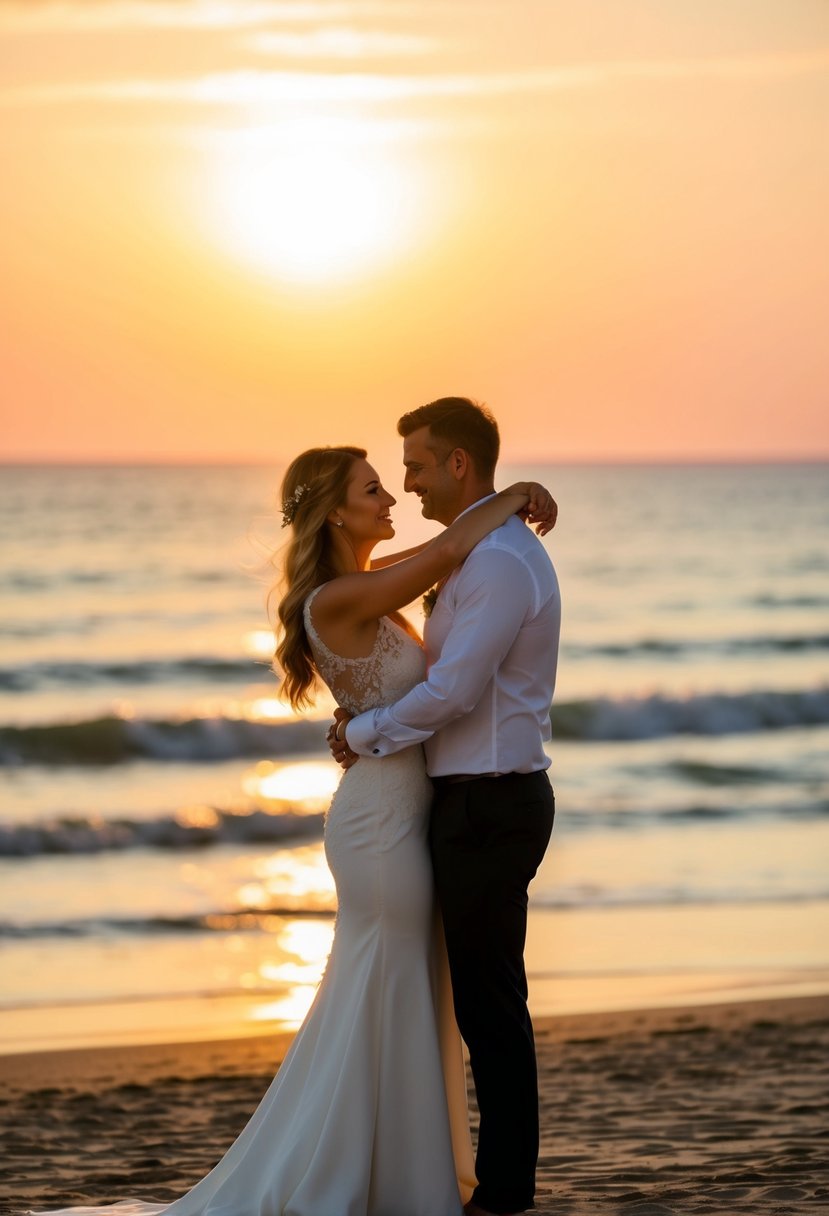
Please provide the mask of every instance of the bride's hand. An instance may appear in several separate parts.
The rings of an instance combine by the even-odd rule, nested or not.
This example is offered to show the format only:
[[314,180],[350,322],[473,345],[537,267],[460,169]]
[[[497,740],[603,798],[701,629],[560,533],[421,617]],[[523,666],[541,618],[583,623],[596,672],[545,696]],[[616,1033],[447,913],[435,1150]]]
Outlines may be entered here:
[[558,505],[546,488],[538,483],[524,483],[523,487],[530,497],[529,501],[525,507],[517,513],[525,522],[536,527],[536,531],[539,536],[545,535],[555,526],[558,513]]
[[359,759],[358,754],[353,752],[348,745],[344,737],[346,727],[353,715],[338,707],[334,712],[334,722],[329,728],[326,734],[326,740],[335,761],[346,771]]

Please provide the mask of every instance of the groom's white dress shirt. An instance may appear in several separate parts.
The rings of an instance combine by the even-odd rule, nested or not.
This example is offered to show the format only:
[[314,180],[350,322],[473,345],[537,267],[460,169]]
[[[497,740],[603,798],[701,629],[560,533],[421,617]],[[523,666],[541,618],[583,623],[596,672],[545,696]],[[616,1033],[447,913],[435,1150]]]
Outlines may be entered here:
[[435,777],[457,774],[531,772],[546,769],[550,763],[542,744],[551,736],[549,714],[556,677],[561,609],[557,578],[549,557],[534,532],[515,516],[484,538],[447,580],[426,623],[424,635],[428,678],[391,706],[369,711],[353,718],[346,727],[346,741],[357,754],[382,757],[418,743],[424,744],[428,775]]

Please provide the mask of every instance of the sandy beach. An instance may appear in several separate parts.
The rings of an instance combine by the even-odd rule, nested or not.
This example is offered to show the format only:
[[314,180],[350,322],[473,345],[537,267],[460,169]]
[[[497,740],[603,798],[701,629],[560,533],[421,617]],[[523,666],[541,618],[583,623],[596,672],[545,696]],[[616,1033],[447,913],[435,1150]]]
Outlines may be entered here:
[[[542,1112],[542,1138],[537,1209],[544,1216],[572,1216],[600,1212],[631,1216],[747,1212],[765,1216],[829,1211],[829,997],[796,999],[556,1017],[537,1020]],[[290,1036],[0,1056],[0,1136],[4,1149],[0,1173],[0,1213],[17,1216],[28,1208],[111,1201],[124,1196],[171,1201],[190,1187],[214,1164],[247,1121],[290,1042]]]

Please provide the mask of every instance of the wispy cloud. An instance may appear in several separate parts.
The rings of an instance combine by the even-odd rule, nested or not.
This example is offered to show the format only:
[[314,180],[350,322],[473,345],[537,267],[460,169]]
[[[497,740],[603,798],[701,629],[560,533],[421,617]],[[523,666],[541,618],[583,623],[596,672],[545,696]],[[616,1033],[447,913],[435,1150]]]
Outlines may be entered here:
[[407,75],[363,72],[289,72],[273,70],[250,70],[216,73],[195,77],[76,82],[63,84],[14,87],[0,94],[0,103],[9,106],[31,106],[90,101],[151,102],[265,106],[285,103],[366,104],[416,99],[502,96],[605,87],[621,81],[677,81],[701,79],[774,79],[829,71],[829,47],[810,52],[770,56],[651,61],[593,62],[533,71],[480,74]]
[[829,46],[811,51],[769,55],[690,58],[685,60],[643,61],[623,62],[593,65],[599,73],[603,73],[608,79],[617,78],[669,80],[716,78],[728,79],[749,78],[763,79],[815,73],[829,70]]
[[[264,25],[344,20],[360,16],[388,15],[388,4],[378,0],[223,0],[101,0],[95,3],[66,0],[7,0],[0,8],[0,27],[7,29],[56,32],[144,29],[239,29]],[[402,0],[397,11],[413,8]]]
[[264,54],[291,58],[346,59],[422,55],[435,51],[440,44],[437,39],[377,30],[356,29],[352,27],[340,26],[301,30],[265,31],[246,35],[241,41],[244,47]]

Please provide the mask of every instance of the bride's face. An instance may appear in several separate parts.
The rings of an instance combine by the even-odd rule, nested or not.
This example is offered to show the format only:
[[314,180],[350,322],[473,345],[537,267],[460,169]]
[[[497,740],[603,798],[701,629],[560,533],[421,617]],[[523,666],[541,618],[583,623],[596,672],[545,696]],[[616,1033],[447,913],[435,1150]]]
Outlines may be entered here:
[[365,459],[359,458],[355,460],[344,503],[333,512],[334,518],[342,520],[344,528],[353,542],[377,541],[392,538],[395,532],[389,513],[396,500],[382,485],[377,473]]

